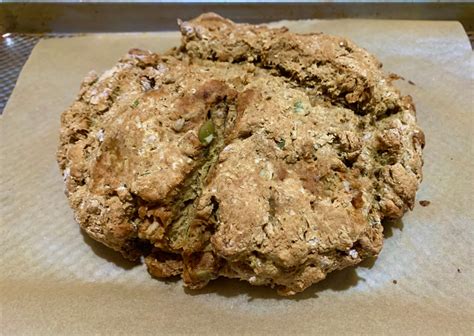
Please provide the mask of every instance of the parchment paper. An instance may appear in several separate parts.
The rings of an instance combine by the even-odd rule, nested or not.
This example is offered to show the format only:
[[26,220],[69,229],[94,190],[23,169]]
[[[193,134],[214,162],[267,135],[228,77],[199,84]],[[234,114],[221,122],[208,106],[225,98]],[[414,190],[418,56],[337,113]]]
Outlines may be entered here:
[[124,262],[120,256],[81,234],[63,193],[63,182],[55,161],[60,113],[72,103],[82,79],[90,69],[101,71],[112,66],[129,48],[137,47],[161,52],[178,43],[178,33],[90,35],[80,37],[43,40],[36,46],[22,72],[0,122],[0,216],[1,223],[0,270],[1,333],[7,335],[101,334],[114,335],[163,334],[222,334],[227,335],[262,334],[288,335],[301,334],[394,334],[474,334],[473,249],[474,232],[473,192],[473,54],[461,24],[452,22],[364,21],[321,21],[284,22],[291,30],[303,32],[320,31],[347,36],[379,57],[388,71],[405,77],[397,82],[404,93],[411,93],[416,103],[419,122],[426,134],[424,177],[417,199],[432,201],[428,208],[418,205],[398,223],[387,225],[384,249],[377,260],[369,260],[361,266],[334,273],[328,279],[293,298],[279,298],[271,289],[254,287],[235,280],[218,280],[200,292],[183,290],[181,281],[164,282],[150,279],[143,265]]

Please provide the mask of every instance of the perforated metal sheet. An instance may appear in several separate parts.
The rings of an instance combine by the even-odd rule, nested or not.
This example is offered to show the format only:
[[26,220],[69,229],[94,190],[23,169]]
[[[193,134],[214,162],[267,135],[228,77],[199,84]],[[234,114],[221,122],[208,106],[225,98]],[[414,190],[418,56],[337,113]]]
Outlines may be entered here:
[[41,37],[37,35],[11,34],[5,34],[1,37],[0,52],[0,114],[3,112],[9,97],[16,83],[19,74],[24,64],[28,58],[33,48],[40,39]]

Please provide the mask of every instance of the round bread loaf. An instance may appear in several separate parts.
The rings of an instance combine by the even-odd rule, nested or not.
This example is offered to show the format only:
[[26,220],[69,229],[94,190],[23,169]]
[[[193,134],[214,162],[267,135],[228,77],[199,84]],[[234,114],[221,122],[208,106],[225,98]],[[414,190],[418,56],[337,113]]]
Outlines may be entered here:
[[219,276],[242,279],[256,285],[270,285],[283,295],[292,295],[323,279],[330,272],[356,264],[379,253],[383,239],[382,220],[399,218],[414,205],[415,194],[421,180],[423,133],[416,124],[415,109],[410,96],[402,96],[381,69],[381,64],[376,58],[347,39],[323,34],[294,34],[285,29],[234,23],[215,14],[205,14],[189,22],[179,22],[182,38],[181,46],[164,54],[132,49],[116,66],[99,76],[92,73],[85,78],[76,101],[63,113],[58,161],[63,172],[69,201],[80,225],[91,237],[133,259],[143,256],[150,273],[159,278],[181,275],[187,287],[200,288]]

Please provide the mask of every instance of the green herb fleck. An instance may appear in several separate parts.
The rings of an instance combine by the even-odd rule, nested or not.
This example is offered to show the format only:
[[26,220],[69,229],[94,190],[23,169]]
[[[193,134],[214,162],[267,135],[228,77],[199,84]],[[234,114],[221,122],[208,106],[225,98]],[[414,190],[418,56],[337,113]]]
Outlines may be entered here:
[[278,148],[283,149],[284,149],[285,145],[286,144],[284,139],[283,139],[276,141],[276,145],[277,143]]
[[134,101],[131,105],[132,108],[136,108],[138,105],[139,104],[138,99]]
[[304,114],[305,112],[305,110],[302,102],[300,101],[296,101],[294,105],[294,112],[298,114]]
[[200,128],[198,133],[198,137],[201,143],[207,146],[211,143],[214,137],[215,133],[215,129],[212,120],[207,120]]
[[211,278],[212,276],[212,272],[208,270],[199,270],[195,272],[195,276],[200,280],[207,280]]
[[139,175],[142,176],[143,176],[151,174],[152,173],[148,170],[146,170]]

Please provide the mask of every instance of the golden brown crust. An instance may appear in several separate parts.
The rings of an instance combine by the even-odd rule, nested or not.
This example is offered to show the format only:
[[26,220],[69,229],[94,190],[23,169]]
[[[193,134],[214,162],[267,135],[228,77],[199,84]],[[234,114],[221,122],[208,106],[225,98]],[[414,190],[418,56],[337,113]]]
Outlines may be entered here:
[[213,14],[206,14],[192,21],[179,23],[184,37],[180,49],[161,55],[133,49],[114,68],[99,76],[92,74],[85,79],[76,102],[63,114],[58,162],[63,171],[70,203],[82,228],[92,237],[132,259],[143,254],[150,273],[157,277],[181,275],[189,288],[200,288],[219,276],[236,277],[257,285],[272,285],[283,295],[294,294],[323,279],[329,272],[359,263],[362,259],[377,255],[382,245],[382,219],[399,218],[414,205],[414,197],[421,179],[423,133],[416,124],[414,105],[409,96],[403,97],[380,70],[381,64],[375,58],[346,39],[319,34],[297,35],[283,29],[270,29],[263,26],[239,25]]

